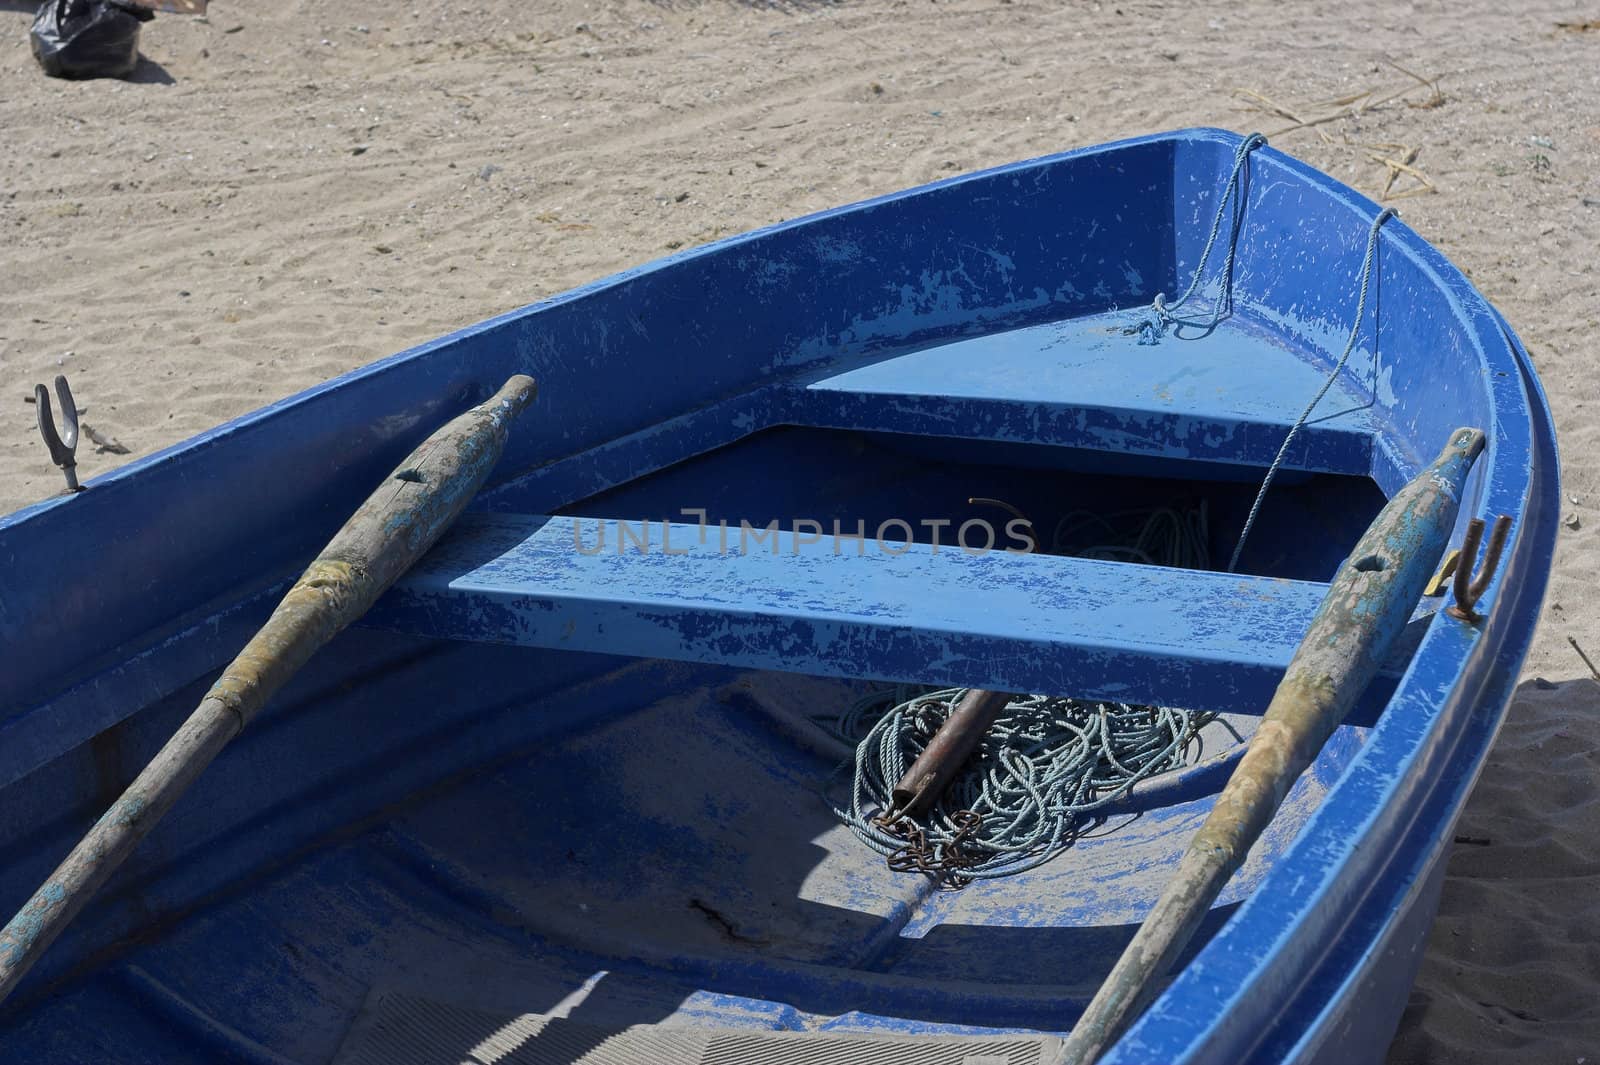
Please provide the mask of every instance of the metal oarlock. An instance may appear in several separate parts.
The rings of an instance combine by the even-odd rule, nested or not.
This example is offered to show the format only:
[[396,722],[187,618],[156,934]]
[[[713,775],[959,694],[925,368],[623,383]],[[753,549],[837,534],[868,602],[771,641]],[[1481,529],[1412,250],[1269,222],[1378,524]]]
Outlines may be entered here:
[[78,412],[65,375],[57,375],[54,382],[56,394],[62,409],[63,434],[58,434],[52,414],[48,390],[42,383],[35,386],[35,397],[39,430],[49,451],[52,460],[63,472],[69,492],[81,491],[76,473],[75,452],[79,437]]
[[1497,569],[1513,521],[1508,515],[1501,515],[1496,520],[1482,564],[1474,575],[1472,565],[1476,559],[1484,529],[1484,520],[1475,518],[1470,521],[1462,546],[1459,561],[1454,573],[1454,603],[1445,611],[1452,617],[1475,624],[1483,619],[1474,609]]

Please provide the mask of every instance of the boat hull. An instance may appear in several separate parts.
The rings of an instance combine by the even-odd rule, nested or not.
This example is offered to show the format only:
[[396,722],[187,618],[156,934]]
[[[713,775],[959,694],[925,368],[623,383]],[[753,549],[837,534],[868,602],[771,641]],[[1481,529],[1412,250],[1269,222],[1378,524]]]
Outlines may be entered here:
[[[1104,1061],[1376,1061],[1394,1031],[1426,938],[1454,825],[1501,721],[1544,594],[1559,505],[1554,432],[1526,351],[1455,267],[1399,223],[1386,226],[1373,329],[1296,446],[1235,584],[1273,612],[1261,629],[1163,608],[1151,567],[1076,560],[967,559],[908,544],[923,576],[898,600],[917,639],[895,642],[860,589],[895,578],[890,557],[830,569],[825,548],[734,560],[720,604],[663,580],[645,597],[642,570],[620,554],[561,594],[520,572],[452,616],[443,605],[486,560],[416,578],[315,661],[236,742],[0,1011],[4,1053],[20,1060],[328,1060],[384,991],[423,993],[503,1016],[564,1010],[599,1021],[944,1036],[958,1032],[1065,1033],[1138,922],[1221,782],[1210,772],[1169,782],[1028,878],[942,894],[859,849],[815,793],[842,752],[808,718],[872,681],[1053,682],[1099,698],[1179,692],[1194,705],[1247,717],[1299,634],[1290,630],[1370,515],[1459,424],[1483,425],[1491,440],[1463,499],[1463,518],[1511,514],[1516,528],[1476,629],[1423,604],[1402,657],[1330,743],[1211,915],[1179,976]],[[1232,315],[1211,335],[1138,346],[1134,334],[1156,293],[1180,291],[1194,266],[1239,138],[1203,129],[1130,141],[958,178],[687,252],[452,335],[283,401],[0,522],[0,907],[20,904],[172,729],[354,503],[427,432],[519,371],[540,379],[541,400],[475,507],[482,519],[542,529],[546,517],[681,520],[682,506],[720,517],[885,518],[981,484],[1017,493],[1146,504],[1183,489],[1211,502],[1225,553],[1264,468],[1341,348],[1373,203],[1267,148],[1253,156]],[[1029,626],[918,612],[916,593],[975,573],[974,591],[1037,593],[1046,571],[1108,600],[1093,626],[1073,627],[1075,604],[1030,600],[1064,616],[1045,642],[1014,652]],[[815,579],[798,608],[780,594],[807,566]],[[984,650],[952,663],[941,651],[981,636]],[[759,603],[752,589],[757,564],[780,575]],[[1231,604],[1216,574],[1192,583]]]

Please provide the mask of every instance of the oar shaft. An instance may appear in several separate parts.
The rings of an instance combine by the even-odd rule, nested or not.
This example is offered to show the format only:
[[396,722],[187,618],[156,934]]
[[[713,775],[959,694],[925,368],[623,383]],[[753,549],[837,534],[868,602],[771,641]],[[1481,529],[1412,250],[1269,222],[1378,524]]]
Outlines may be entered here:
[[1442,554],[1455,523],[1461,490],[1473,461],[1485,445],[1482,431],[1458,428],[1437,460],[1408,484],[1383,508],[1339,571],[1296,652],[1246,752],[1156,904],[1075,1027],[1063,1051],[1063,1065],[1089,1065],[1141,1011],[1291,788],[1365,689],[1408,620]]
[[537,389],[531,378],[516,374],[492,399],[452,420],[427,439],[384,481],[319,554],[181,727],[0,934],[0,1000],[4,999],[48,946],[215,757],[316,650],[363,613],[413,563],[429,549],[471,499],[499,459],[512,419],[530,403]]

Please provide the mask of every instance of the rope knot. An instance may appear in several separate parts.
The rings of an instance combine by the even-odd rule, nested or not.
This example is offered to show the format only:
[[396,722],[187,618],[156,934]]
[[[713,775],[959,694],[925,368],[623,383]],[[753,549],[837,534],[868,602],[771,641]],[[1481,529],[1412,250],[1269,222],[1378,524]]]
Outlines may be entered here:
[[[1241,142],[1235,151],[1232,168],[1223,188],[1210,231],[1187,289],[1170,307],[1164,303],[1164,294],[1158,294],[1151,305],[1148,316],[1128,332],[1138,332],[1138,345],[1147,346],[1157,344],[1170,326],[1175,331],[1183,326],[1200,328],[1202,337],[1212,331],[1232,307],[1231,288],[1238,241],[1242,228],[1248,176],[1246,168],[1250,153],[1267,143],[1265,135],[1253,132]],[[1203,283],[1208,263],[1220,235],[1230,204],[1234,207],[1229,231],[1227,252],[1220,275],[1221,288],[1209,312],[1182,317],[1174,313],[1196,295]]]
[[1159,343],[1171,318],[1164,302],[1164,293],[1158,293],[1147,312],[1136,327],[1127,331],[1138,334],[1137,343],[1141,346],[1152,346]]

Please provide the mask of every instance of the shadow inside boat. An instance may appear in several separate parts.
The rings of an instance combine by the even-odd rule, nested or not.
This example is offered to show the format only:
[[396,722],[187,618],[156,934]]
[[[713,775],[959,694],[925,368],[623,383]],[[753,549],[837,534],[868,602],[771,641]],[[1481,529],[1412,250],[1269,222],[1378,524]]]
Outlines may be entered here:
[[[1100,903],[1061,903],[1069,894],[1141,897],[1165,879],[1167,837],[1146,851],[1127,844],[1161,815],[1128,815],[1084,833],[1122,856],[1097,859],[1102,867],[1142,858],[1152,867],[1123,885],[1068,855],[1027,876],[942,891],[919,875],[894,873],[844,831],[818,792],[841,749],[780,704],[808,706],[847,695],[841,681],[695,670],[700,677],[738,677],[736,698],[722,684],[661,686],[679,693],[577,735],[478,767],[388,820],[372,839],[385,871],[370,853],[360,859],[364,880],[386,884],[385,896],[406,901],[388,922],[409,929],[386,950],[338,1062],[392,1059],[399,1047],[381,1040],[399,1031],[428,1042],[428,1061],[576,1062],[631,1027],[652,1026],[652,1037],[734,1038],[764,1031],[849,1033],[905,1026],[1066,1032],[1138,928],[1135,922],[1085,919]],[[1237,904],[1215,908],[1195,939],[1194,953],[1232,914]],[[641,665],[644,678],[687,677],[687,666]],[[307,879],[347,881],[329,868]],[[452,933],[431,940],[424,929],[443,925]]]
[[[385,1031],[427,1037],[438,1061],[486,1060],[572,1062],[625,1027],[857,1032],[904,1027],[1069,1030],[1167,874],[1188,822],[1155,808],[1090,831],[1068,854],[1025,876],[940,892],[919,875],[893,873],[841,825],[819,791],[848,750],[808,719],[820,709],[850,706],[861,690],[842,680],[479,644],[440,643],[352,629],[222,755],[122,882],[86,914],[86,938],[120,926],[145,929],[6,1004],[6,1043],[54,1046],[65,1013],[118,1010],[118,1044],[176,1049],[219,1036],[207,1018],[225,1019],[232,1058],[270,1049],[297,1059],[396,1060],[399,1054],[365,1053]],[[205,677],[111,733],[118,746],[103,756],[113,794],[167,737],[209,681]],[[560,1016],[573,1024],[541,1027],[527,1016]],[[1231,912],[1216,910],[1197,944]]]
[[[973,1031],[1017,1029],[1030,1033],[1066,1035],[1104,972],[1090,962],[1083,970],[1095,979],[1074,979],[1075,973],[1034,969],[1031,959],[1053,954],[1057,969],[1078,970],[1086,958],[1116,957],[1132,938],[1136,924],[1082,929],[1044,929],[940,926],[923,938],[944,953],[1014,954],[1018,960],[1013,980],[1041,980],[1040,986],[1016,985],[1020,994],[1008,996],[1006,987],[910,976],[876,988],[847,974],[822,980],[791,972],[778,989],[751,985],[753,959],[699,959],[693,988],[664,979],[662,973],[630,971],[620,959],[616,968],[597,969],[567,992],[541,978],[526,984],[513,973],[497,974],[490,1002],[464,988],[424,994],[391,991],[373,993],[336,1063],[392,1060],[402,1048],[392,1037],[402,1031],[406,1049],[419,1061],[455,1063],[493,1060],[508,1065],[576,1065],[597,1049],[648,1046],[659,1065],[701,1060],[700,1054],[720,1040],[725,1046],[765,1034],[811,1032],[839,1037],[927,1024],[952,1036]],[[1198,934],[1197,943],[1206,941],[1232,914],[1236,905],[1214,910]],[[1189,949],[1176,967],[1180,970],[1197,948]],[[696,966],[689,963],[678,976],[689,977]],[[1065,987],[1048,983],[1053,978],[1073,981]],[[725,1060],[768,1060],[765,1056]]]

